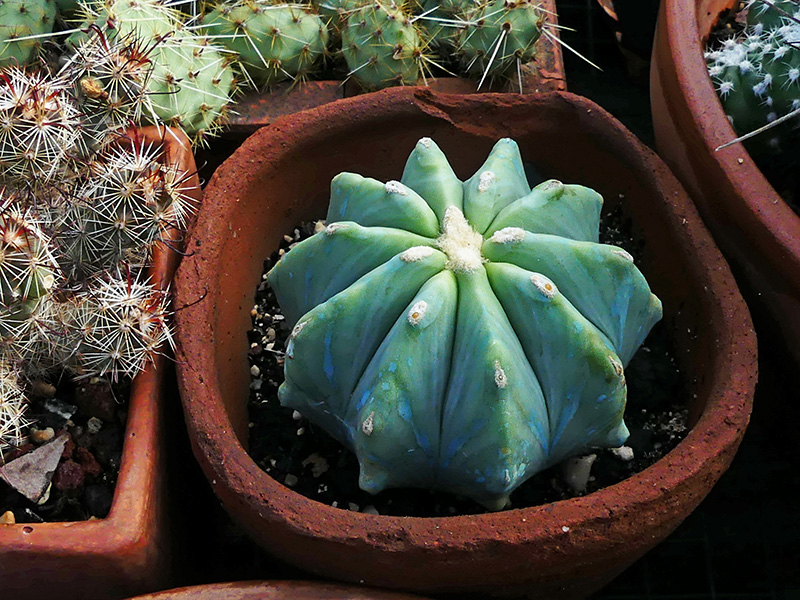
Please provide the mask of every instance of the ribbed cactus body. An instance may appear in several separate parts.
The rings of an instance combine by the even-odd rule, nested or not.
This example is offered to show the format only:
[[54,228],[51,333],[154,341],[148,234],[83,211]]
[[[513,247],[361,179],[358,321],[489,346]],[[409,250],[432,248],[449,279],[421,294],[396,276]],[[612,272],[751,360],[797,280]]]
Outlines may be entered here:
[[30,39],[19,41],[13,39],[46,34],[52,31],[55,19],[56,7],[54,0],[0,0],[0,66],[8,64],[24,64],[30,61],[36,54],[41,45],[41,39]]
[[143,266],[149,259],[152,246],[170,228],[183,226],[192,209],[171,168],[162,164],[159,149],[135,141],[131,144],[111,146],[94,158],[92,175],[75,190],[74,197],[61,215],[59,221],[59,244],[61,251],[60,261],[65,271],[73,278],[81,280],[92,274],[114,269],[123,261],[128,265]]
[[0,81],[0,179],[14,183],[22,187],[31,187],[43,184],[54,179],[61,171],[64,160],[80,142],[82,122],[78,111],[65,83],[35,72],[29,73],[19,68],[7,67]]
[[29,423],[24,415],[27,404],[23,392],[18,369],[0,356],[0,451],[4,450],[9,447],[15,447],[21,445],[26,437],[25,430]]
[[483,77],[508,77],[518,66],[533,59],[536,51],[536,43],[540,36],[546,15],[537,2],[530,0],[494,0],[473,10],[465,15],[468,25],[458,32],[456,39],[456,52],[461,55],[465,70],[473,75]]
[[[710,74],[726,113],[738,134],[743,135],[760,128],[791,112],[800,108],[800,50],[797,45],[800,41],[800,24],[788,16],[800,17],[800,3],[793,1],[767,3],[757,0],[749,4],[747,27],[741,35],[724,41],[721,48],[705,53]],[[786,134],[791,132],[791,128],[779,126],[768,130],[761,136],[755,138],[750,149],[757,151],[779,148]]]
[[351,75],[367,89],[377,89],[393,85],[414,84],[421,78],[424,48],[418,30],[412,22],[410,16],[400,7],[377,1],[364,6],[350,14],[342,34],[342,51]]
[[[17,358],[25,352],[21,347],[28,343],[23,334],[27,328],[26,322],[36,313],[39,306],[56,286],[58,269],[50,239],[42,229],[41,224],[30,211],[23,208],[13,195],[0,198],[0,334],[3,338],[2,354]],[[6,344],[16,346],[6,348]]]
[[207,34],[238,54],[242,67],[256,85],[267,85],[289,79],[305,79],[324,52],[328,39],[327,30],[323,21],[305,5],[277,4],[252,0],[246,0],[238,2],[222,4],[204,17],[203,22]]
[[115,381],[121,376],[133,377],[152,361],[157,351],[166,344],[172,345],[172,338],[168,326],[168,294],[124,273],[120,273],[94,283],[87,292],[76,295],[63,305],[64,319],[68,326],[68,343],[64,346],[68,352],[65,362],[77,375],[90,376],[101,372]]
[[620,446],[628,435],[622,418],[627,396],[623,368],[661,314],[661,305],[625,250],[597,243],[601,196],[586,188],[550,180],[530,190],[515,142],[501,139],[479,171],[465,183],[457,178],[439,147],[423,138],[412,152],[400,182],[385,183],[344,172],[333,180],[327,228],[288,252],[267,276],[293,329],[286,352],[285,381],[278,392],[282,403],[296,409],[355,451],[361,464],[360,486],[371,492],[398,486],[425,487],[463,494],[495,509],[503,506],[512,490],[538,471],[595,446]]
[[152,64],[149,55],[152,50],[152,43],[141,39],[134,35],[108,37],[100,31],[91,31],[86,39],[77,45],[74,52],[61,70],[59,76],[72,83],[75,95],[87,122],[86,128],[95,140],[93,146],[98,147],[121,128],[127,127],[133,122],[140,122],[145,115],[149,117],[147,87],[152,69]]

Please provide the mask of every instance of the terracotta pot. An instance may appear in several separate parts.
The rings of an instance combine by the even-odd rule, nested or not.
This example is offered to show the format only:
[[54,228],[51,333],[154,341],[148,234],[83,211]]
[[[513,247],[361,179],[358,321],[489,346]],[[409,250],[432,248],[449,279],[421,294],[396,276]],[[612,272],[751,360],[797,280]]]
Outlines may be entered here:
[[780,353],[789,353],[796,366],[800,366],[800,272],[800,217],[790,209],[761,173],[740,143],[718,151],[714,150],[737,137],[720,104],[707,72],[703,52],[706,39],[720,12],[737,4],[737,0],[664,0],[661,5],[651,76],[652,108],[658,151],[689,191],[709,229],[733,268],[745,296],[756,315],[759,332],[770,345],[780,344]]
[[[347,83],[333,80],[307,82],[297,85],[287,83],[279,86],[271,93],[250,92],[238,100],[234,112],[226,126],[225,137],[253,134],[259,127],[267,125],[279,117],[325,104],[343,98],[363,93],[353,80]],[[525,93],[565,90],[566,84],[561,46],[545,35],[541,37],[538,43],[536,60],[524,66],[522,70],[522,85]],[[429,86],[437,92],[470,94],[477,92],[477,83],[472,80],[454,77],[443,77],[429,80]],[[539,0],[545,12],[553,34],[558,38],[556,0]],[[519,84],[515,78],[506,86],[512,91],[518,91]]]
[[[166,457],[163,423],[163,382],[172,365],[165,356],[158,356],[155,362],[134,378],[128,403],[128,417],[120,469],[110,512],[106,518],[86,521],[0,525],[0,595],[4,598],[106,600],[163,587],[169,579],[169,530],[166,514],[164,462]],[[153,126],[139,129],[139,135],[146,143],[163,144],[165,160],[194,175],[186,184],[193,198],[199,202],[201,194],[190,143],[183,133]],[[156,250],[150,272],[151,281],[162,288],[168,288],[181,256],[162,244]],[[182,245],[184,234],[173,230],[169,245],[176,247]]]
[[422,600],[423,597],[353,586],[346,586],[328,583],[316,583],[297,581],[272,581],[268,582],[244,582],[213,584],[176,589],[139,597],[130,600],[416,600]]
[[[194,452],[226,510],[256,541],[285,560],[326,577],[422,593],[487,596],[524,594],[545,598],[577,598],[601,587],[673,530],[703,498],[731,460],[748,422],[756,376],[756,342],[748,313],[726,265],[682,188],[659,159],[595,103],[563,92],[528,97],[508,94],[456,96],[411,89],[396,89],[341,101],[282,119],[252,136],[217,172],[205,192],[206,200],[176,279],[177,302],[188,307],[177,315],[179,385]],[[399,178],[409,152],[423,135],[436,139],[462,179],[476,171],[499,136],[517,139],[525,160],[537,165],[547,176],[591,186],[605,195],[607,208],[620,204],[646,245],[640,265],[665,308],[665,320],[675,345],[693,425],[687,439],[655,465],[621,483],[584,497],[536,507],[474,516],[408,518],[352,513],[309,500],[273,480],[247,455],[248,331],[253,300],[264,260],[297,223],[325,216],[331,178],[344,169],[385,180]]]

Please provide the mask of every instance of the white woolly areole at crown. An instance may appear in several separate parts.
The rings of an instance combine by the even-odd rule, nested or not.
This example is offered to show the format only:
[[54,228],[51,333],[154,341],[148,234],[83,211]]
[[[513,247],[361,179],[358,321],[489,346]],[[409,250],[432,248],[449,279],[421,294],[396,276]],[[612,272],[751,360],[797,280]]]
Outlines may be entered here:
[[482,236],[472,228],[461,211],[453,205],[446,209],[443,225],[443,233],[437,240],[437,245],[448,257],[446,268],[456,272],[467,273],[476,271],[485,260],[481,254],[481,248],[483,241]]

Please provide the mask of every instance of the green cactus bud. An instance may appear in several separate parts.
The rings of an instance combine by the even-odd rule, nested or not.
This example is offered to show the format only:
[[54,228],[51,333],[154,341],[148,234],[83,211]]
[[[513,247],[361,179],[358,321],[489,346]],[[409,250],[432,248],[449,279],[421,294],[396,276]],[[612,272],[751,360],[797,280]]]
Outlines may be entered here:
[[469,23],[456,35],[456,52],[460,55],[466,73],[482,80],[507,77],[517,72],[517,68],[535,57],[536,47],[546,15],[535,0],[494,0],[466,14],[465,19]]
[[217,132],[226,116],[231,97],[236,88],[235,76],[230,66],[231,58],[209,42],[207,38],[188,35],[182,35],[168,39],[154,48],[150,56],[153,63],[153,70],[148,83],[148,92],[154,113],[161,120],[169,125],[182,128],[195,143],[203,143],[207,137]]
[[411,17],[401,8],[376,1],[355,11],[348,17],[346,25],[342,33],[342,51],[351,75],[363,86],[368,89],[376,89],[394,85],[414,84],[421,78],[424,59],[424,48],[418,31],[412,22]]
[[210,37],[238,54],[241,65],[249,80],[257,86],[268,85],[288,79],[304,80],[324,52],[328,39],[327,30],[322,20],[309,10],[309,6],[293,4],[272,4],[266,1],[244,0],[238,2],[222,4],[203,18],[204,29]]
[[55,19],[56,7],[53,0],[0,0],[0,66],[11,64],[21,65],[30,62],[37,54],[41,46],[41,40],[36,38],[14,41],[17,38],[26,38],[32,36],[40,36],[52,32]]
[[515,142],[501,139],[476,175],[462,183],[431,139],[422,139],[410,155],[401,180],[382,183],[345,172],[333,179],[327,229],[292,248],[267,276],[293,330],[286,349],[285,380],[279,391],[280,400],[321,426],[355,452],[361,465],[360,487],[374,493],[391,486],[426,487],[466,495],[491,508],[502,508],[514,488],[541,470],[596,446],[621,446],[628,434],[622,417],[626,401],[624,367],[661,314],[661,305],[625,250],[598,243],[601,196],[587,188],[549,181],[530,189]]

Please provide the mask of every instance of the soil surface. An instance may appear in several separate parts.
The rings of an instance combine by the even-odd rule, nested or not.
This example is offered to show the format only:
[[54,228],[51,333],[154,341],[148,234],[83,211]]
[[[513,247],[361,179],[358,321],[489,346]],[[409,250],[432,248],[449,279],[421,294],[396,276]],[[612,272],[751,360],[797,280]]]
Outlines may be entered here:
[[31,427],[30,442],[16,449],[5,451],[0,464],[8,463],[64,434],[68,436],[59,464],[52,476],[51,485],[38,503],[32,502],[0,479],[0,515],[12,511],[16,523],[75,521],[106,517],[110,509],[120,465],[127,415],[127,404],[121,404],[129,396],[129,381],[111,385],[105,379],[93,378],[75,382],[64,380],[55,387],[48,384],[35,384],[32,402],[25,416],[34,421]]
[[[372,496],[358,487],[358,462],[355,455],[296,411],[280,406],[276,393],[283,380],[284,347],[290,331],[265,275],[282,254],[320,228],[324,222],[302,224],[286,235],[280,249],[267,259],[252,311],[253,329],[249,332],[251,375],[249,404],[250,428],[250,454],[258,465],[278,481],[311,499],[348,510],[400,516],[441,516],[487,512],[482,506],[470,500],[445,493],[414,489],[391,489]],[[625,451],[597,450],[586,491],[578,493],[568,485],[560,465],[541,472],[524,483],[512,494],[509,508],[527,507],[585,494],[618,482],[648,467],[670,451],[687,433],[685,406],[675,403],[682,397],[678,370],[670,346],[671,341],[665,325],[658,323],[626,369],[628,399],[625,420],[631,434]],[[641,254],[642,245],[631,236],[630,224],[618,209],[605,214],[601,222],[601,242],[621,246],[635,257]]]

